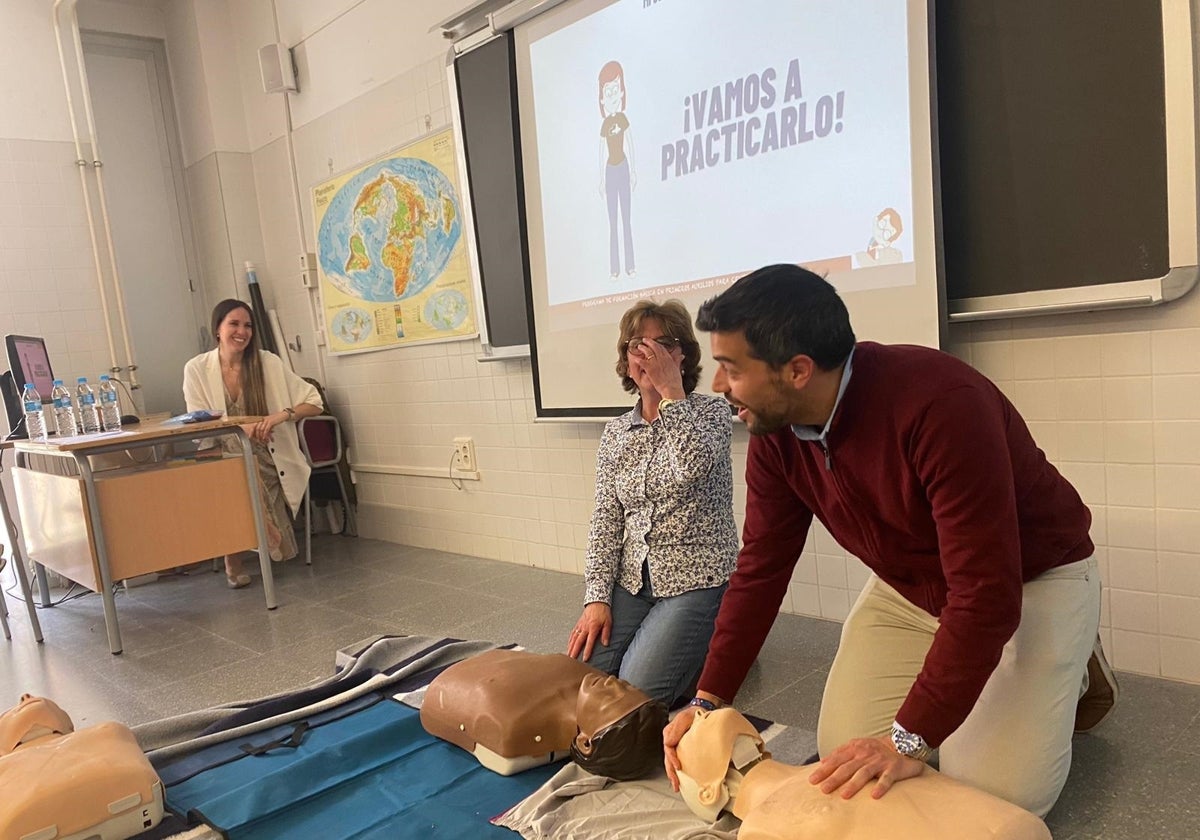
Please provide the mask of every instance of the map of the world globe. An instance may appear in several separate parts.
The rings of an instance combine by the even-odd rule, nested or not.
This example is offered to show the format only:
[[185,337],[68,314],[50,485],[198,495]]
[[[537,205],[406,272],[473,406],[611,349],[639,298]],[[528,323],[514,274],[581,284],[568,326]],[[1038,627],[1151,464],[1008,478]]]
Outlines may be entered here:
[[408,298],[423,291],[444,269],[461,235],[459,204],[453,185],[439,169],[418,158],[392,158],[377,163],[356,174],[335,193],[321,223],[318,238],[321,267],[327,279],[345,294],[367,301],[391,302]]

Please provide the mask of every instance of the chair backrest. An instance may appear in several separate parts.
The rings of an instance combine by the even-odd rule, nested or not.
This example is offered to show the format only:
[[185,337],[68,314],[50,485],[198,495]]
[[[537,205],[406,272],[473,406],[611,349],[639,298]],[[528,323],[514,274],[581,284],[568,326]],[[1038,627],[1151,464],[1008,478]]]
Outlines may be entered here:
[[340,425],[335,417],[330,415],[320,415],[301,419],[299,424],[298,435],[302,450],[311,467],[318,468],[336,465],[341,458],[342,448]]

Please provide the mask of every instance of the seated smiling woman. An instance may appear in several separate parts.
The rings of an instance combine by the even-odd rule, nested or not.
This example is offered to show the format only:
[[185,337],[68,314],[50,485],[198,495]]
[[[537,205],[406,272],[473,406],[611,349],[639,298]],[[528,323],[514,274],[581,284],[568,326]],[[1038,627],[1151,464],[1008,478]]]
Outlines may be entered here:
[[569,638],[566,653],[627,681],[668,706],[689,695],[704,660],[716,615],[735,561],[738,545],[732,509],[731,412],[724,399],[694,393],[700,375],[700,353],[687,310],[679,301],[640,301],[621,318],[616,371],[626,391],[640,396],[634,408],[606,425],[597,454],[596,498],[586,554],[585,607]]
[[[318,390],[291,371],[276,354],[258,349],[249,304],[232,298],[218,303],[212,314],[212,332],[218,347],[191,359],[185,366],[183,389],[187,411],[216,410],[228,416],[254,416],[262,419],[242,427],[251,440],[258,470],[259,488],[272,560],[285,560],[295,556],[298,549],[288,513],[296,514],[306,488],[311,469],[300,450],[296,424],[301,418],[319,415],[323,408]],[[243,571],[242,555],[229,555],[224,559],[228,586],[235,589],[250,585],[251,577]],[[240,444],[232,435],[219,438],[219,445],[232,454],[241,454]]]

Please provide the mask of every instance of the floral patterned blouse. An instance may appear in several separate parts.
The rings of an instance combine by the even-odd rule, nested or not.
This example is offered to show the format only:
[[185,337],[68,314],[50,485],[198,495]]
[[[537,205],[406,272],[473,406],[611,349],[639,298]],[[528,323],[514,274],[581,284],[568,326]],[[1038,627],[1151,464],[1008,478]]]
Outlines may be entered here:
[[739,544],[732,510],[731,411],[723,398],[693,393],[684,400],[666,405],[655,422],[647,423],[642,416],[640,400],[633,410],[607,423],[597,453],[596,502],[590,528],[585,571],[585,603],[610,603],[614,583],[636,595],[642,587],[642,563],[647,563],[654,597],[668,597],[725,583],[733,572]]

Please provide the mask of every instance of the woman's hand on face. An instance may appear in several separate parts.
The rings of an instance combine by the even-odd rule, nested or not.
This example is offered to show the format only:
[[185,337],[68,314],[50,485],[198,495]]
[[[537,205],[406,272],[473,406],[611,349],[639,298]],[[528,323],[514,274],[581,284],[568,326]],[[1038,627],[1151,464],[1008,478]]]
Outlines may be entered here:
[[639,362],[655,389],[661,396],[680,400],[685,397],[682,380],[682,350],[678,348],[665,348],[653,341],[646,341],[641,345]]
[[566,654],[573,658],[579,658],[586,663],[590,658],[597,640],[606,647],[609,643],[612,626],[612,614],[610,605],[600,602],[594,602],[586,605],[569,638]]

